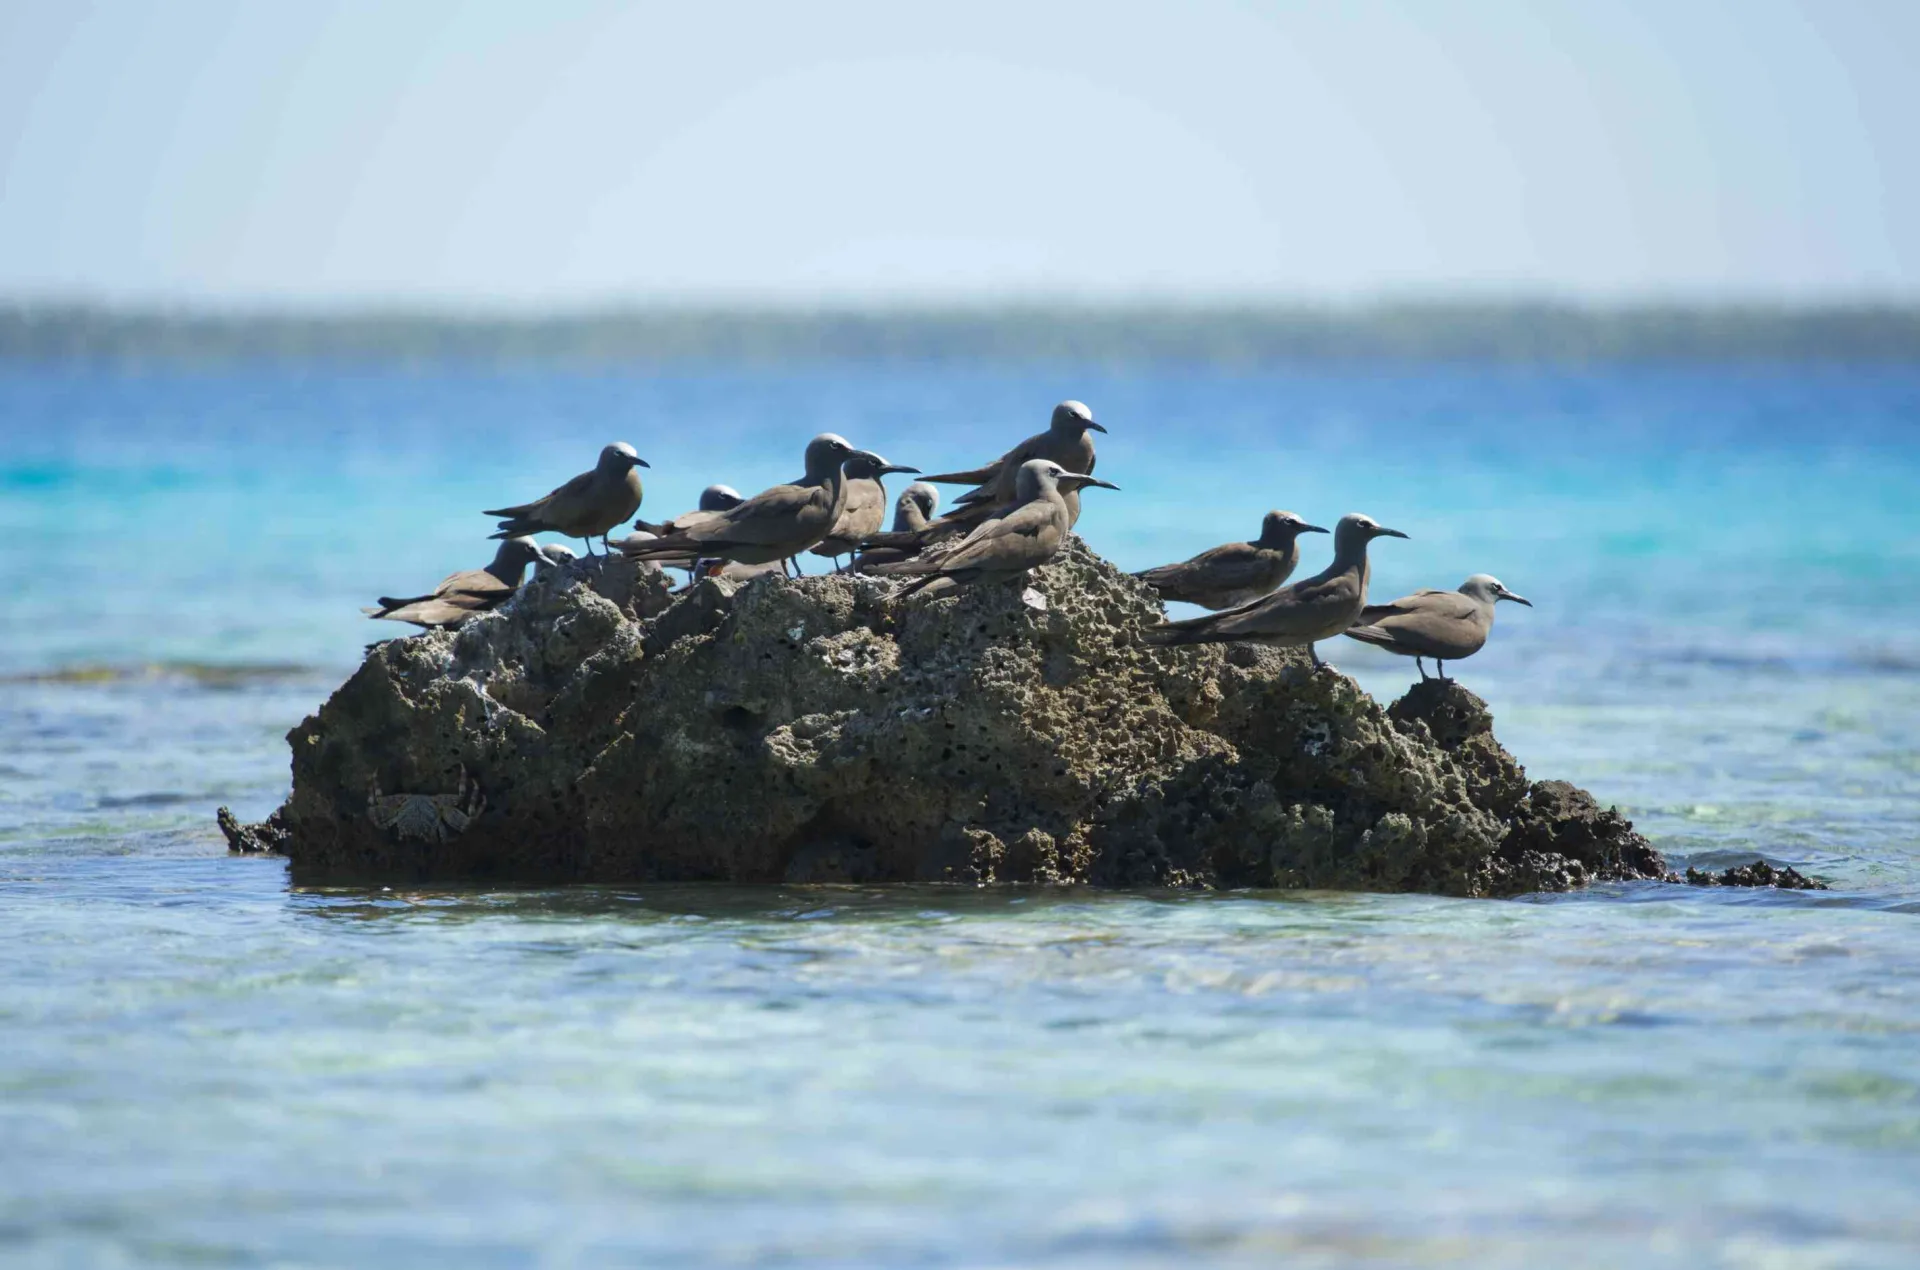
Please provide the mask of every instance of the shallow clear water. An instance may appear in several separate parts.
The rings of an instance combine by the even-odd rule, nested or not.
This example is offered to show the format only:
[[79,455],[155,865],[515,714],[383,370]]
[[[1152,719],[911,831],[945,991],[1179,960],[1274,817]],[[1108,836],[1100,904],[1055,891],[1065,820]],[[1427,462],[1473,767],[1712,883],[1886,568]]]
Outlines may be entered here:
[[[1920,370],[1667,368],[1554,373],[1468,367],[1270,372],[705,367],[664,373],[277,368],[150,374],[8,367],[0,379],[0,995],[0,1260],[8,1264],[363,1263],[940,1266],[1194,1264],[1908,1266],[1920,1255],[1920,727]],[[1678,863],[1790,862],[1836,884],[1818,895],[1633,887],[1496,904],[1411,897],[660,888],[493,893],[292,890],[279,863],[226,857],[210,809],[262,815],[286,792],[285,730],[321,701],[373,636],[356,605],[485,557],[483,506],[541,491],[623,436],[651,460],[648,509],[678,511],[710,479],[748,487],[792,474],[799,439],[829,426],[906,463],[958,466],[1031,428],[1065,394],[1085,397],[1112,428],[1082,531],[1136,568],[1248,532],[1271,504],[1324,521],[1357,507],[1415,535],[1375,555],[1380,595],[1492,571],[1539,606],[1502,614],[1493,644],[1459,673],[1494,705],[1502,738],[1536,774],[1574,778],[1625,809]],[[1327,651],[1382,697],[1403,687],[1410,668],[1358,647]],[[100,665],[149,670],[72,682],[22,677]]]

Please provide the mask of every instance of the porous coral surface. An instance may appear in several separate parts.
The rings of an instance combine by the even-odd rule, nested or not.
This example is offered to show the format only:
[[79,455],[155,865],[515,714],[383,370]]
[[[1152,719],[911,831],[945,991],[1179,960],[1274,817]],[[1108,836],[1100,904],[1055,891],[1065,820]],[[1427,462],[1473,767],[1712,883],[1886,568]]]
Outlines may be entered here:
[[[275,843],[304,878],[1040,883],[1126,886],[1338,888],[1487,896],[1665,875],[1664,862],[1626,820],[1565,781],[1534,782],[1494,738],[1486,704],[1455,682],[1421,683],[1389,708],[1302,653],[1244,646],[1148,647],[1138,633],[1162,614],[1149,590],[1075,542],[1027,581],[897,601],[887,581],[844,575],[705,580],[672,597],[659,573],[614,556],[541,572],[509,605],[463,626],[376,645],[350,680],[292,733],[293,793],[274,818]],[[478,783],[485,809],[444,842],[393,835],[367,816],[369,789],[437,796],[466,780]]]

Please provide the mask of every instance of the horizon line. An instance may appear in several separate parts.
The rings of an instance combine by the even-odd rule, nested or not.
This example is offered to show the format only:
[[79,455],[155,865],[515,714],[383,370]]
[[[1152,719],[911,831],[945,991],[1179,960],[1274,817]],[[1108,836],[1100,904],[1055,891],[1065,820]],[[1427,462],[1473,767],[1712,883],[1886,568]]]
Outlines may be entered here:
[[520,322],[677,313],[753,316],[828,314],[922,315],[1063,312],[1124,315],[1167,314],[1269,314],[1351,316],[1397,311],[1554,312],[1599,315],[1669,313],[1734,314],[1920,313],[1920,292],[1837,292],[1823,295],[1667,293],[1600,295],[1555,290],[1422,288],[1351,295],[1300,293],[1170,293],[1094,294],[1067,292],[891,294],[696,292],[545,299],[454,295],[136,296],[0,290],[0,312],[15,317],[34,312],[126,318],[213,319],[233,317],[309,320],[388,318],[446,321]]

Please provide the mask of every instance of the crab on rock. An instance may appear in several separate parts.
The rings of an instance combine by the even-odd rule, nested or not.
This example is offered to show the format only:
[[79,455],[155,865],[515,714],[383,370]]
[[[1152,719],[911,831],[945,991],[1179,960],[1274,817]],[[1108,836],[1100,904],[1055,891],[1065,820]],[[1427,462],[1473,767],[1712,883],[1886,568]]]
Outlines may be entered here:
[[450,794],[382,794],[377,779],[370,781],[367,808],[368,819],[377,827],[390,832],[399,840],[444,843],[459,837],[486,806],[484,794],[462,766],[458,790]]

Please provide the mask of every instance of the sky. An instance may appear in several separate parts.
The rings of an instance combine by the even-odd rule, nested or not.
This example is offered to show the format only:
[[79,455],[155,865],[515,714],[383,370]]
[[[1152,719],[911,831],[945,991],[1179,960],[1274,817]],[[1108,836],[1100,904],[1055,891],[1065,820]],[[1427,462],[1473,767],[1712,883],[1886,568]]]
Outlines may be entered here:
[[672,300],[1049,299],[1319,299],[1522,294],[1597,299],[1920,299],[1920,0],[1589,0],[1003,3],[593,3],[571,0],[384,3],[0,0],[0,296],[166,303],[584,305]]

